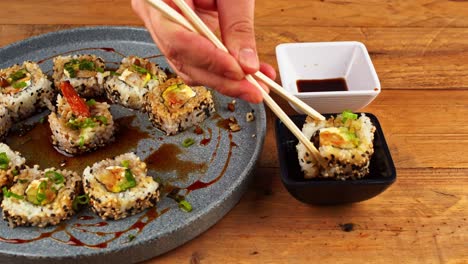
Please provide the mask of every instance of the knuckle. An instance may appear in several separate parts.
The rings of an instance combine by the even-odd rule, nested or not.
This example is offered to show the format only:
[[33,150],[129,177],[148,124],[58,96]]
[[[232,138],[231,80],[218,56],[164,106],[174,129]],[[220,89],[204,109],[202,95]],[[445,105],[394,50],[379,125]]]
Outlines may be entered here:
[[208,71],[214,73],[216,73],[218,68],[217,65],[216,61],[211,57],[207,57],[207,59],[204,64],[204,68]]
[[232,23],[227,27],[230,32],[246,34],[254,34],[253,21],[250,19],[244,18],[246,19],[239,20]]

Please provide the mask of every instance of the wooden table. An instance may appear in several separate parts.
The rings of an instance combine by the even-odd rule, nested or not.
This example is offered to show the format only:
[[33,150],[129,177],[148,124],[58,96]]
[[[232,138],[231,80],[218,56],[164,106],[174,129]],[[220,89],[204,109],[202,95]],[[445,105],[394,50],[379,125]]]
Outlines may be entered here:
[[[274,116],[268,112],[268,131],[264,148],[255,177],[255,182],[236,207],[217,224],[199,237],[180,247],[147,263],[423,263],[468,263],[468,58],[468,2],[461,0],[442,1],[434,0],[393,1],[323,0],[256,0],[256,30],[261,59],[276,66],[274,46],[287,42],[354,40],[363,42],[369,50],[382,84],[382,92],[372,104],[363,110],[375,114],[380,120],[398,171],[397,182],[383,194],[371,200],[356,204],[331,207],[319,207],[302,204],[290,196],[280,182],[274,132]],[[133,14],[128,0],[84,0],[80,1],[36,0],[2,1],[2,15],[0,19],[0,47],[45,32],[88,25],[141,25],[140,20]],[[341,231],[340,224],[355,223],[355,230],[351,232]],[[274,97],[290,115],[294,113],[288,104]]]

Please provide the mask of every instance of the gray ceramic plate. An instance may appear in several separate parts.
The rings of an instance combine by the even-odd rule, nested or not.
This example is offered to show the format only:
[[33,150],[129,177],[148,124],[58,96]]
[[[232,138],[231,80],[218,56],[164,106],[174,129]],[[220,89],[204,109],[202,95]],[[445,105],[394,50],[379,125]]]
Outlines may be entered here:
[[[19,262],[44,263],[54,260],[73,262],[105,261],[115,263],[123,263],[136,262],[159,255],[185,243],[205,231],[223,217],[239,200],[246,188],[249,179],[262,147],[266,126],[264,105],[252,105],[238,100],[235,113],[228,111],[226,106],[232,99],[214,92],[216,108],[220,116],[208,120],[202,125],[205,135],[196,135],[192,130],[167,138],[163,133],[152,128],[146,115],[117,106],[112,106],[112,111],[115,117],[135,116],[131,121],[130,127],[136,128],[150,136],[137,142],[129,148],[143,159],[165,144],[174,144],[179,146],[184,139],[189,137],[195,139],[196,144],[188,148],[181,147],[182,153],[176,157],[182,161],[181,166],[189,161],[195,164],[205,164],[202,169],[188,172],[184,175],[177,175],[176,171],[158,172],[150,171],[151,175],[182,189],[180,193],[188,192],[185,188],[197,181],[210,184],[196,184],[191,187],[207,187],[194,190],[185,197],[193,205],[193,212],[187,213],[179,209],[177,203],[167,197],[163,197],[156,209],[151,209],[123,220],[103,222],[87,208],[60,227],[37,228],[31,227],[9,228],[6,222],[0,222],[0,262]],[[147,31],[141,28],[117,27],[92,27],[56,32],[28,39],[0,49],[0,69],[27,60],[39,62],[44,72],[51,73],[52,61],[46,59],[66,52],[77,53],[92,53],[102,57],[109,62],[108,66],[116,67],[121,58],[118,52],[127,55],[133,54],[143,57],[150,57],[160,53],[153,43]],[[219,120],[235,115],[242,128],[240,132],[230,134],[227,130],[220,128]],[[256,121],[247,123],[245,119],[246,113],[253,110],[256,117]],[[41,113],[25,122],[34,124],[47,113]],[[168,66],[163,57],[151,59],[164,67]],[[125,142],[126,137],[116,139],[120,142]],[[40,136],[29,133],[31,138]],[[21,144],[16,149],[21,152]]]

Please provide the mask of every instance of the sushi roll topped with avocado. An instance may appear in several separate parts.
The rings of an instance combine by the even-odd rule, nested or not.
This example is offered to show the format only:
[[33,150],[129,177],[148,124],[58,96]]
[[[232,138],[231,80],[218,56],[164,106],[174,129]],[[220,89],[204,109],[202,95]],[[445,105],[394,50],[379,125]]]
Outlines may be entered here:
[[50,225],[55,225],[68,218],[75,213],[73,206],[74,200],[80,196],[81,188],[81,178],[77,173],[65,170],[58,170],[51,168],[41,171],[38,166],[22,170],[15,178],[12,188],[3,187],[3,194],[4,198],[1,204],[4,220],[8,221],[11,227],[20,226],[35,226],[44,227]]
[[373,143],[375,128],[368,117],[364,114],[359,115],[346,110],[343,113],[323,121],[317,121],[308,116],[302,130],[305,136],[308,137],[317,149],[327,165],[326,167],[322,167],[318,161],[306,150],[305,146],[301,142],[297,146],[300,166],[304,172],[305,178],[332,178],[344,180],[361,178],[365,176],[369,173],[369,166],[371,157],[374,151]]
[[147,175],[147,169],[146,164],[139,159],[134,153],[126,153],[111,159],[107,159],[96,163],[92,166],[85,169],[83,175],[83,183],[85,192],[89,197],[90,204],[92,208],[98,215],[104,219],[120,219],[138,213],[147,208],[155,206],[159,196],[159,185],[152,177]]
[[4,105],[10,112],[11,117],[16,121],[30,117],[31,115],[49,105],[55,95],[55,92],[51,86],[51,82],[47,78],[47,77],[36,63],[27,61],[21,65],[17,65],[4,69],[0,69],[0,104]]
[[0,143],[0,189],[6,186],[10,186],[13,181],[14,177],[18,175],[23,168],[24,168],[25,160],[18,152],[11,150],[9,146],[3,143]]
[[91,151],[99,147],[106,145],[114,139],[115,127],[112,116],[109,110],[109,106],[106,102],[101,103],[91,99],[86,101],[79,96],[69,82],[62,82],[60,86],[63,96],[59,95],[57,99],[57,111],[50,114],[48,118],[52,133],[52,143],[60,150],[72,155],[80,154]]
[[54,63],[53,70],[53,76],[55,87],[60,87],[60,83],[67,80],[76,90],[80,96],[88,98],[93,97],[102,96],[104,92],[103,86],[105,78],[111,73],[105,70],[105,63],[103,59],[94,55],[75,55],[71,56],[58,56],[54,58],[53,63]]
[[215,110],[211,92],[206,88],[202,86],[195,86],[191,87],[184,83],[182,79],[177,77],[169,79],[163,84],[150,91],[146,96],[146,109],[154,126],[164,131],[168,135],[174,135],[188,128],[201,123],[212,114]]
[[144,104],[144,97],[146,93],[164,82],[167,78],[166,73],[154,63],[146,59],[134,56],[130,56],[122,59],[121,64],[117,71],[111,74],[112,76],[106,79],[105,88],[107,96],[111,101],[136,110],[141,110]]

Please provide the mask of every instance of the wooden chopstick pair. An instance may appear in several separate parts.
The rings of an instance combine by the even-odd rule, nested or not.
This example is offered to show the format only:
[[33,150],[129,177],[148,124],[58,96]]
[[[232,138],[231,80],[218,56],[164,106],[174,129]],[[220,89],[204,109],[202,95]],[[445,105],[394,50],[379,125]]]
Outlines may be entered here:
[[[180,24],[193,32],[201,34],[207,38],[218,48],[226,52],[228,52],[227,48],[205,24],[184,0],[172,0],[181,10],[188,20],[183,16],[161,0],[147,0],[147,2],[173,21]],[[301,131],[260,85],[254,77],[250,75],[246,75],[246,79],[261,91],[264,101],[276,115],[296,137],[323,166],[325,166],[325,162],[313,144],[305,137]],[[255,76],[272,88],[272,90],[283,98],[291,102],[307,114],[318,120],[324,120],[325,118],[319,113],[297,98],[286,93],[282,87],[262,73],[256,71]]]

